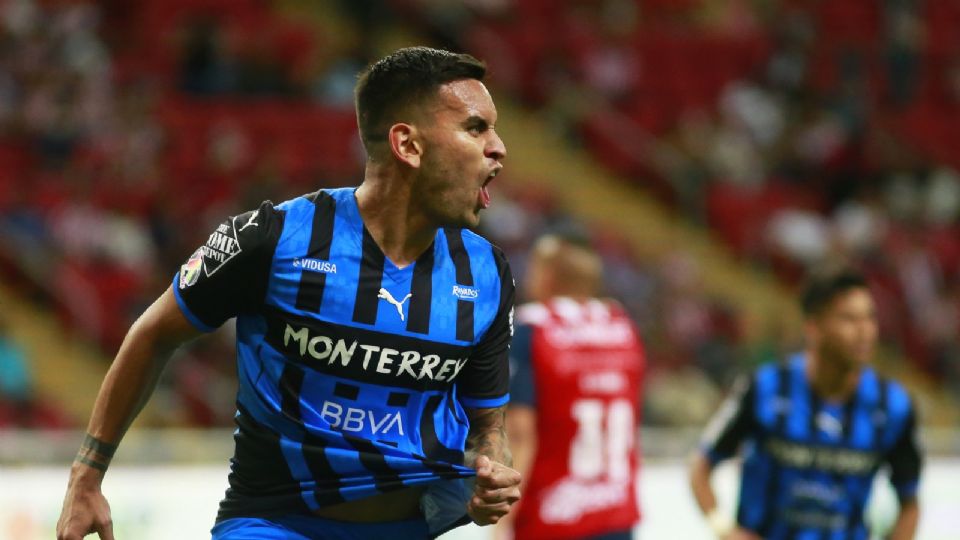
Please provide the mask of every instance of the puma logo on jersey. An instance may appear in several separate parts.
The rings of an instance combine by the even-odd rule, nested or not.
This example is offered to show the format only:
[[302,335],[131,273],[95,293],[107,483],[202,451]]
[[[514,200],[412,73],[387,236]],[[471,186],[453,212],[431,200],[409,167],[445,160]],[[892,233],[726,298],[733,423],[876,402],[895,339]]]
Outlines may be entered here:
[[380,288],[378,295],[378,299],[383,299],[396,307],[401,320],[404,321],[405,319],[402,307],[405,302],[412,297],[412,294],[407,294],[402,300],[398,302],[392,295],[389,291],[384,288]]
[[825,412],[819,412],[816,417],[816,422],[820,430],[829,434],[834,437],[838,437],[842,435],[843,427],[842,423],[839,420]]
[[250,226],[258,227],[259,224],[255,222],[258,216],[258,209],[251,214],[249,219],[237,232],[241,232],[245,229]]

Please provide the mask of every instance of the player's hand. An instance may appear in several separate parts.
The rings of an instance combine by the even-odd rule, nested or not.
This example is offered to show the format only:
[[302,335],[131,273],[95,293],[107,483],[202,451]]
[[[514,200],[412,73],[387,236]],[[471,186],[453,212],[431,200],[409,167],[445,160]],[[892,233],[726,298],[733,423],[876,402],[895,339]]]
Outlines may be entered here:
[[731,532],[721,538],[721,540],[764,540],[759,535],[749,530],[739,527],[735,527]]
[[520,498],[520,489],[521,475],[516,471],[500,463],[491,460],[486,456],[480,455],[476,461],[476,477],[473,495],[467,505],[467,511],[472,520],[479,525],[487,525],[494,524],[509,513],[511,505],[517,502]]
[[65,498],[63,508],[57,526],[57,540],[82,540],[87,534],[98,533],[100,540],[114,540],[112,522],[109,504],[101,492],[99,484],[93,485],[71,481]]

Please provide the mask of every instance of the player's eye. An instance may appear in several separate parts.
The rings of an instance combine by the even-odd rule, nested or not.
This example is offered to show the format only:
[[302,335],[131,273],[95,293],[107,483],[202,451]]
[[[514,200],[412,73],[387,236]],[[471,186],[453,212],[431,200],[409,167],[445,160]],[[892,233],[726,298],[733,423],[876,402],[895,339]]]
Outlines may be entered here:
[[478,136],[483,133],[489,128],[486,122],[480,121],[474,121],[467,124],[466,127],[467,132],[474,136]]

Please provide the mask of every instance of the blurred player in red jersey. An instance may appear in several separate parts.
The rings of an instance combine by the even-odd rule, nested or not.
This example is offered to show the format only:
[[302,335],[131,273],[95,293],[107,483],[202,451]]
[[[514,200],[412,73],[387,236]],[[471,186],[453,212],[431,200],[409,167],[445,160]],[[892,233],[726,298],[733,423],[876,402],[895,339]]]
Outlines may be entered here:
[[618,302],[598,298],[602,280],[602,262],[589,243],[576,234],[551,234],[540,239],[532,251],[524,288],[531,302],[518,308],[515,335],[511,351],[512,376],[507,426],[515,466],[523,476],[524,501],[498,526],[497,537],[521,540],[552,539],[626,540],[632,538],[632,529],[639,520],[635,483],[638,461],[638,433],[642,373],[644,366],[643,348],[633,323]]

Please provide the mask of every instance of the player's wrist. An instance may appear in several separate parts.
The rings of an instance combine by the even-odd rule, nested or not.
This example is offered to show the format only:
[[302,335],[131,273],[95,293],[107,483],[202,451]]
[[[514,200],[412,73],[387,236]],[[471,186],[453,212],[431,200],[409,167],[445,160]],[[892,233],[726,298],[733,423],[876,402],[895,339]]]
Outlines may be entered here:
[[91,491],[99,491],[106,471],[97,469],[75,460],[71,467],[71,471],[69,483],[69,488],[76,490]]
[[92,436],[88,432],[73,462],[70,481],[79,487],[92,487],[99,489],[100,484],[117,448],[116,444],[107,442]]
[[724,538],[732,532],[734,528],[734,522],[727,514],[723,512],[717,507],[709,511],[706,515],[706,520],[713,534],[718,538]]

